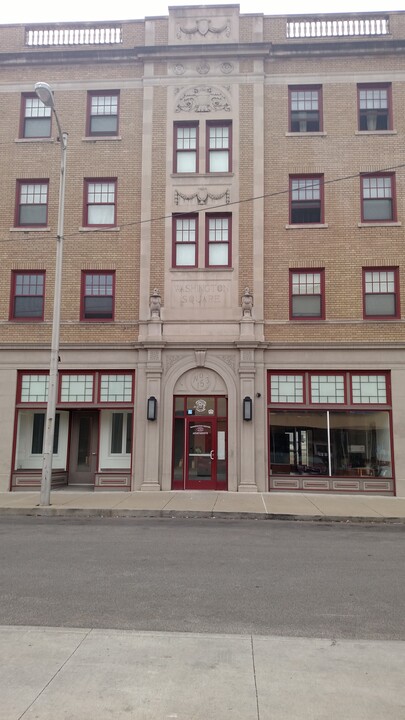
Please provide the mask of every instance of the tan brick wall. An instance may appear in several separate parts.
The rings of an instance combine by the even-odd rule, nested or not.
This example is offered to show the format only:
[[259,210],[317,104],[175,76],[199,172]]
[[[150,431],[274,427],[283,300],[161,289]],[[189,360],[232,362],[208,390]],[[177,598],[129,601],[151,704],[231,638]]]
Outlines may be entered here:
[[[323,61],[319,83],[325,80],[323,88],[324,128],[326,136],[285,136],[288,129],[288,84],[267,85],[265,89],[266,146],[265,151],[266,172],[265,231],[265,298],[266,338],[274,342],[370,341],[381,342],[404,341],[405,325],[395,322],[377,322],[363,321],[362,266],[401,266],[402,282],[404,256],[403,227],[357,227],[361,220],[360,181],[356,174],[393,167],[401,164],[404,127],[403,115],[399,110],[405,99],[403,83],[393,82],[394,125],[397,135],[357,135],[357,104],[356,73],[358,65],[364,70],[364,61],[351,58],[352,79],[347,82],[333,82],[335,62]],[[324,267],[326,279],[326,323],[289,322],[289,271],[291,267]],[[289,219],[289,174],[306,174],[325,173],[325,220],[327,228],[286,229]],[[396,173],[398,219],[404,221],[404,198],[405,168],[397,168]],[[273,76],[284,71],[286,63],[271,67]]]
[[[108,76],[117,80],[115,88],[120,89],[120,79],[111,68],[91,66],[83,74],[81,66],[72,66],[69,73],[69,89],[58,90],[54,95],[62,127],[68,131],[67,172],[65,204],[65,235],[61,313],[61,342],[94,342],[111,343],[135,341],[138,337],[139,295],[140,182],[142,142],[139,130],[142,124],[142,91],[136,87],[120,90],[119,140],[85,140],[87,89],[94,89],[93,78],[101,77],[100,89]],[[19,135],[20,92],[3,93],[0,100],[10,120],[5,125],[5,140],[2,150],[2,166],[9,169],[0,175],[2,263],[0,273],[0,324],[2,341],[7,342],[49,342],[53,300],[55,239],[57,223],[60,157],[59,145],[54,142],[15,142]],[[11,273],[12,269],[39,269],[46,268],[45,323],[8,323]],[[115,323],[79,323],[81,275],[83,269],[114,269],[116,274]],[[117,178],[117,202],[119,231],[83,232],[83,180],[94,177]],[[48,223],[50,230],[33,232],[13,231],[17,179],[49,178],[49,204]],[[87,74],[90,79],[86,89],[74,89],[76,83],[85,81]],[[33,77],[49,77],[45,67],[40,75],[30,72]],[[52,136],[56,137],[56,126],[52,127]],[[128,68],[124,66],[122,70],[125,78]],[[9,73],[3,73],[3,80],[9,78]]]

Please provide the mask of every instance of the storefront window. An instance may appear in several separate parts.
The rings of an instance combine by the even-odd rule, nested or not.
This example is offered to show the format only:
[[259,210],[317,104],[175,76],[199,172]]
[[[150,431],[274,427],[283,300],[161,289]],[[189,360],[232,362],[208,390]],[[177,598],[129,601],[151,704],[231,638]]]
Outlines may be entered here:
[[323,475],[328,474],[328,450],[327,419],[326,412],[308,412],[280,411],[276,410],[271,412],[270,419],[270,450],[271,468],[273,473],[290,474],[310,474]]
[[272,473],[277,474],[370,477],[379,477],[392,478],[392,473],[389,411],[343,411],[339,412],[327,411],[320,412],[312,411],[299,412],[272,410],[270,414],[270,460]]
[[341,475],[381,477],[392,477],[389,415],[388,411],[365,412],[357,411],[351,411],[342,413],[330,412],[330,432],[332,471],[332,475]]
[[[313,371],[284,375],[277,372],[269,372],[268,393],[269,421],[270,474],[275,476],[308,476],[294,485],[290,483],[289,488],[345,489],[351,483],[340,479],[347,477],[353,481],[349,489],[360,488],[371,491],[374,487],[389,491],[393,486],[387,480],[393,479],[391,438],[390,391],[389,372],[371,373],[355,371],[343,371],[324,373]],[[287,487],[285,478],[279,483],[274,483],[273,487]],[[339,482],[328,483],[328,478],[338,478]],[[315,476],[321,476],[322,480],[315,480]]]

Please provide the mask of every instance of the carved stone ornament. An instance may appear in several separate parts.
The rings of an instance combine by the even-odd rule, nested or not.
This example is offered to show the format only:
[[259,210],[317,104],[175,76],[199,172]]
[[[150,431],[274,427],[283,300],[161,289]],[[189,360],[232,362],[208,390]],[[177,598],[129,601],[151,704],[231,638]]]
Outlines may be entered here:
[[196,192],[189,194],[175,190],[174,197],[174,201],[176,205],[179,205],[181,199],[185,202],[196,201],[198,205],[206,205],[209,200],[215,201],[224,199],[225,204],[230,204],[230,192],[229,188],[220,193],[210,193],[206,187],[200,187]]
[[160,318],[161,302],[161,296],[159,291],[156,287],[150,297],[150,310],[152,318]]
[[219,27],[212,26],[212,20],[205,18],[200,19],[196,20],[194,25],[190,27],[185,27],[179,24],[177,31],[177,38],[181,40],[182,35],[191,36],[197,34],[203,37],[205,37],[210,34],[214,34],[216,35],[224,33],[226,37],[230,36],[231,29],[229,19],[226,23]]
[[218,359],[221,360],[229,366],[233,371],[235,374],[235,360],[233,356],[229,355],[217,355]]
[[200,74],[208,74],[210,67],[208,63],[206,62],[200,62],[196,67],[197,72]]
[[172,355],[169,355],[166,360],[166,370],[168,370],[175,364],[181,360],[184,360],[184,356],[180,354],[176,354]]
[[233,71],[234,67],[233,63],[229,62],[224,62],[220,65],[220,69],[222,73],[227,74],[231,73]]
[[173,70],[176,75],[183,75],[185,71],[185,68],[183,64],[179,63],[173,67]]
[[205,350],[197,351],[196,349],[195,354],[195,359],[197,367],[203,367],[205,364],[206,356],[206,352]]
[[221,89],[211,86],[198,86],[189,88],[182,93],[176,107],[176,112],[210,112],[221,111],[230,112],[231,107],[225,95]]
[[242,310],[243,312],[243,316],[251,316],[252,314],[253,302],[253,297],[250,291],[249,287],[246,287],[243,295],[241,299]]

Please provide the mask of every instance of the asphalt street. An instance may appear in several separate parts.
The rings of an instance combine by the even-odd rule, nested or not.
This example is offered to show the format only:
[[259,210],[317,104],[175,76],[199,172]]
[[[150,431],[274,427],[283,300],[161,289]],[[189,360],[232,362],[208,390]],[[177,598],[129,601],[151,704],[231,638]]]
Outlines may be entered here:
[[0,624],[81,628],[85,627],[178,632],[246,634],[318,638],[389,640],[405,640],[405,525],[362,525],[272,521],[195,519],[96,519],[76,520],[57,518],[1,517],[0,522]]

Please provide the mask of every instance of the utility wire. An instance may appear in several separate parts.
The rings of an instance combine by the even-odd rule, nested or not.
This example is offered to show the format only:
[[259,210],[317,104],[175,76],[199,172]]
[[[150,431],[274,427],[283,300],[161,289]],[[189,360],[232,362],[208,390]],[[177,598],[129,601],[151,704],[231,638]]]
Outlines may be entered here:
[[[216,205],[194,209],[192,213],[181,211],[151,218],[124,223],[119,225],[120,229],[158,222],[164,220],[170,219],[174,216],[194,215],[203,212],[217,210],[247,203],[276,197],[290,193],[290,188],[278,191],[257,196],[242,199],[228,203],[223,203]],[[390,172],[405,167],[405,163],[400,164],[364,173],[360,172],[331,179],[322,181],[320,185],[329,185],[361,177],[375,176],[385,172]],[[116,231],[113,226],[90,229],[86,227],[84,231],[64,234],[64,239],[78,238],[87,235],[107,233]],[[34,237],[29,238],[30,241],[35,240],[53,240],[57,239],[57,235],[40,235],[38,230],[33,233]],[[30,229],[18,228],[13,228],[13,231],[19,231],[28,235],[32,232]],[[0,244],[2,243],[15,242],[15,238],[0,240]],[[22,241],[27,238],[19,238]]]

